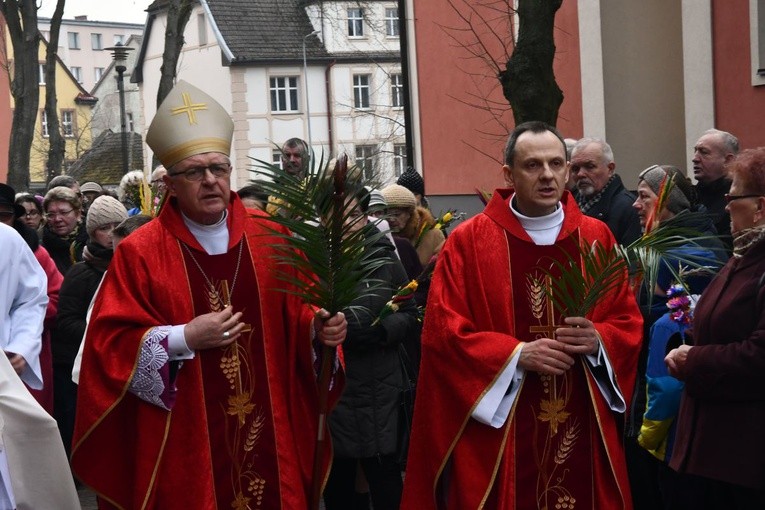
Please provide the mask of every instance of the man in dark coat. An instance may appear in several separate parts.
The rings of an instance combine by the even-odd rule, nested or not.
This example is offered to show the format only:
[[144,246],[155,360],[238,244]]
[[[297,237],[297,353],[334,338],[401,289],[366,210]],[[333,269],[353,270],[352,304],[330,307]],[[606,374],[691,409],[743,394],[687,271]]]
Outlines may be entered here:
[[625,188],[619,176],[615,174],[615,165],[612,148],[603,140],[596,138],[583,138],[573,147],[570,163],[570,171],[576,186],[574,193],[581,211],[586,215],[600,220],[606,223],[618,242],[626,246],[641,236],[639,219],[632,205],[636,197]]

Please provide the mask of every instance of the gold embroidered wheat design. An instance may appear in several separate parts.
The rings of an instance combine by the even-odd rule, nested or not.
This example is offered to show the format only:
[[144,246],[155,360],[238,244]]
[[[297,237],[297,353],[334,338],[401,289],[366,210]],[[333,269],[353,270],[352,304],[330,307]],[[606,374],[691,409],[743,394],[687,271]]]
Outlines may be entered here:
[[253,421],[247,436],[247,438],[244,446],[244,450],[248,452],[252,450],[257,442],[263,430],[265,422],[265,416],[260,411]]
[[210,285],[206,285],[206,290],[209,304],[212,312],[218,312],[223,310],[224,306],[219,294],[215,288]]
[[527,288],[528,296],[532,311],[533,316],[537,319],[541,319],[544,310],[545,302],[545,292],[543,280],[529,275],[527,283]]
[[565,463],[572,451],[580,431],[579,425],[575,420],[571,420],[563,437],[562,438],[557,451],[555,455],[554,462],[559,465]]

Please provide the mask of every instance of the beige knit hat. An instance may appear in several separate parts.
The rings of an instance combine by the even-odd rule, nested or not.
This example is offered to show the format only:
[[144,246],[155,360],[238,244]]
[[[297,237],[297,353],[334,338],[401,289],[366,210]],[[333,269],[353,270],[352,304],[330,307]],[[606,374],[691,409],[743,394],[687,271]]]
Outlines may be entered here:
[[403,208],[414,209],[416,206],[416,199],[413,193],[405,187],[397,184],[392,184],[385,188],[381,191],[388,208]]
[[229,156],[234,125],[230,116],[221,105],[206,93],[184,81],[179,81],[160,105],[146,135],[146,142],[166,169],[188,157],[208,152],[218,152]]
[[127,212],[124,206],[116,199],[107,195],[103,195],[96,198],[91,205],[87,213],[86,228],[88,234],[92,241],[95,230],[102,226],[114,223],[118,224],[128,218]]

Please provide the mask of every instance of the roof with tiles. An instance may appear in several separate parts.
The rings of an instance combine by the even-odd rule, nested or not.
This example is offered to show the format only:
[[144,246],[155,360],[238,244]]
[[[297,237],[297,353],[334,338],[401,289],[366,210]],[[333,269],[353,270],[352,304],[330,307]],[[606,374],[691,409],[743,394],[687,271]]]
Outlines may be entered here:
[[[122,158],[122,142],[121,133],[116,133],[107,129],[93,141],[91,149],[85,152],[69,169],[67,173],[81,182],[93,181],[103,185],[118,185],[123,175]],[[143,150],[141,137],[138,133],[130,132],[128,136],[128,142],[131,153],[128,160],[133,162],[130,168],[141,168],[143,164]]]

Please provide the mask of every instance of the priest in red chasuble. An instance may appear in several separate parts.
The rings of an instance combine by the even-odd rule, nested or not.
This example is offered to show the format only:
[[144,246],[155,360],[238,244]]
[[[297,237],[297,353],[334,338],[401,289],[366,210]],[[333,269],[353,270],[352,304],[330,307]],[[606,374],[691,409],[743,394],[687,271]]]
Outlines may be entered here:
[[581,243],[613,246],[614,240],[606,224],[583,215],[565,187],[568,175],[564,141],[555,129],[537,121],[517,126],[508,140],[503,171],[510,188],[497,190],[484,212],[455,229],[441,253],[431,287],[422,337],[422,358],[402,509],[615,509],[632,508],[619,423],[631,396],[643,322],[625,276],[623,283],[601,299],[587,317],[561,317],[547,297],[552,260],[566,261],[565,252],[576,257]]
[[[315,366],[321,345],[337,346],[345,337],[346,323],[342,313],[322,321],[294,295],[276,290],[285,286],[274,269],[272,224],[254,211],[246,211],[235,193],[230,192],[232,120],[222,107],[205,93],[181,80],[162,103],[147,133],[147,143],[168,171],[164,178],[169,198],[158,217],[119,245],[95,302],[83,354],[72,464],[78,478],[98,492],[100,508],[276,509],[307,508],[315,453],[322,456],[326,480],[331,451],[314,452],[319,410]],[[332,392],[337,393],[342,385],[336,380]]]

